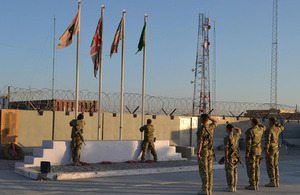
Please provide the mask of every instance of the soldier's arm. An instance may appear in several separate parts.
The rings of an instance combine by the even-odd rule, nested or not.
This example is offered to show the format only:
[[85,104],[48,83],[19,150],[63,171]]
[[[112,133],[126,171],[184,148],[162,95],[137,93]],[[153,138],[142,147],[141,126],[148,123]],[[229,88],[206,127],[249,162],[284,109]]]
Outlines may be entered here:
[[258,124],[258,125],[264,132],[266,129],[265,125],[264,125],[261,123]]
[[198,142],[197,144],[197,148],[198,150],[197,151],[197,155],[198,159],[201,159],[202,158],[200,154],[201,154],[202,146],[202,142]]
[[246,133],[246,156],[249,157],[250,152],[252,144],[252,139],[251,134],[248,130]]
[[280,132],[280,133],[284,130],[284,126],[280,124],[276,123],[276,127],[278,127],[278,128]]
[[212,121],[214,124],[215,122],[216,127],[218,123],[216,119],[209,117],[208,119]]
[[146,129],[146,126],[143,126],[139,129],[141,133],[142,132]]
[[271,136],[270,131],[266,131],[265,134],[265,149],[266,153],[269,153],[269,151]]
[[84,138],[82,132],[83,131],[77,130],[75,134],[77,134],[84,143]]
[[225,159],[226,163],[230,162],[229,161],[228,156],[228,150],[229,144],[226,136],[224,139],[224,145]]

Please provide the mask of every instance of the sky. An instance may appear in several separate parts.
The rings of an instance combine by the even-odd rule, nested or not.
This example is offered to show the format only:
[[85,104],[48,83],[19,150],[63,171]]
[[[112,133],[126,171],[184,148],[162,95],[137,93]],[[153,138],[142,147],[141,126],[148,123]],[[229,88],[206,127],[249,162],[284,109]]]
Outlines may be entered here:
[[[125,76],[124,91],[132,93],[142,93],[142,52],[135,54],[144,22],[144,14],[148,13],[147,32],[146,83],[146,94],[157,96],[193,98],[193,86],[190,82],[195,78],[192,70],[195,66],[197,42],[198,18],[199,13],[205,13],[216,22],[217,52],[217,101],[255,102],[268,103],[270,98],[272,28],[273,0],[150,0],[82,0],[81,17],[80,48],[80,73],[79,88],[97,92],[99,81],[93,77],[93,65],[90,55],[90,46],[101,12],[101,4],[105,5],[104,17],[103,52],[103,91],[109,93],[120,93],[121,57],[121,42],[119,46],[119,53],[109,57],[110,47],[122,15],[122,10],[126,9],[125,36]],[[52,80],[54,25],[54,16],[56,17],[55,46],[59,43],[59,38],[70,24],[76,14],[78,5],[77,0],[26,0],[1,1],[0,14],[0,67],[0,88],[6,85],[24,88],[51,88]],[[300,103],[299,77],[300,41],[299,33],[300,5],[300,0],[279,0],[278,47],[278,104],[296,105]],[[55,51],[55,89],[75,89],[76,61],[76,35],[75,40],[69,47]],[[214,36],[211,30],[210,39]]]

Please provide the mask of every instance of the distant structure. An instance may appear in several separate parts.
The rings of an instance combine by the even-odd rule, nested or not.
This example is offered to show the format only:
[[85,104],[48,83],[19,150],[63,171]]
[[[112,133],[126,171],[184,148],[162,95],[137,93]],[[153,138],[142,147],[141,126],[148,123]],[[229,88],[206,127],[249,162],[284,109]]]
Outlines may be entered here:
[[272,44],[271,63],[271,79],[270,98],[270,109],[277,109],[277,65],[277,61],[278,41],[278,0],[273,0],[273,9],[272,28]]
[[197,48],[195,68],[193,70],[195,73],[195,79],[191,82],[194,84],[193,105],[193,109],[192,113],[195,114],[208,113],[211,109],[211,98],[210,83],[209,50],[210,43],[209,40],[209,31],[211,28],[210,23],[210,19],[200,12],[199,16],[198,31]]
[[216,27],[215,22],[214,20],[213,27],[213,50],[212,67],[212,108],[215,109],[216,107],[216,77],[217,79],[216,74]]

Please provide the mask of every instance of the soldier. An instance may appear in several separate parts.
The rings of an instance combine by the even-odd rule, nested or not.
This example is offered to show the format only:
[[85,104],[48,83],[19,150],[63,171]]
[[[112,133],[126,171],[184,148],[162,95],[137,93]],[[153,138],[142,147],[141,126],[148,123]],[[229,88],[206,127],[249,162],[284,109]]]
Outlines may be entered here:
[[276,118],[272,117],[270,118],[269,119],[269,128],[266,130],[265,135],[265,153],[267,172],[270,179],[270,183],[265,185],[267,187],[279,187],[279,171],[278,164],[279,152],[278,141],[279,135],[284,129],[283,125],[277,124]]
[[[225,160],[225,165],[226,177],[228,186],[225,190],[225,191],[230,192],[236,192],[237,182],[237,165],[240,161],[241,164],[241,160],[239,154],[238,141],[240,137],[241,133],[241,129],[233,126],[234,125],[229,124],[226,126],[226,130],[228,134],[224,139]],[[235,129],[238,132],[234,132]]]
[[245,189],[250,190],[258,190],[259,181],[260,175],[260,170],[259,166],[262,160],[261,155],[262,150],[261,147],[261,138],[266,128],[263,124],[261,124],[257,118],[252,118],[251,123],[252,127],[248,129],[245,133],[246,137],[246,156],[247,174],[249,179],[249,183],[250,185],[245,187]]
[[[213,162],[214,151],[213,138],[214,129],[217,125],[217,121],[206,114],[201,114],[200,119],[201,125],[198,126],[197,135],[197,145],[198,149],[197,151],[199,170],[202,182],[202,191],[197,194],[205,194],[209,195],[212,194],[213,176],[212,170]],[[213,123],[208,124],[209,119]]]
[[153,154],[154,160],[156,163],[157,161],[157,154],[155,149],[154,140],[154,126],[152,124],[152,120],[150,119],[147,120],[147,125],[142,126],[140,129],[141,133],[142,132],[144,131],[144,139],[142,143],[142,153],[141,162],[145,162],[146,152],[148,148],[150,149],[152,156]]
[[71,146],[72,154],[72,158],[73,164],[77,166],[80,165],[80,152],[82,144],[83,141],[84,143],[83,132],[83,128],[85,124],[84,118],[83,114],[79,114],[77,118],[78,119],[74,119],[69,123],[72,128],[71,139],[72,137]]

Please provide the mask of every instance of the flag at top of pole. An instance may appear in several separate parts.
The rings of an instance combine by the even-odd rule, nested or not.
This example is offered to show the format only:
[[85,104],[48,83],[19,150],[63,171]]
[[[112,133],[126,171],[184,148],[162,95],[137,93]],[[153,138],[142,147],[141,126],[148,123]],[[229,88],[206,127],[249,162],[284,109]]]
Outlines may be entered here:
[[80,6],[77,12],[77,13],[72,22],[64,33],[60,38],[60,42],[57,46],[56,49],[59,49],[64,48],[70,45],[72,42],[75,34],[78,33],[80,24]]
[[121,35],[123,28],[123,16],[122,18],[117,29],[114,39],[112,44],[110,53],[110,57],[112,57],[113,53],[117,53],[119,41],[122,40],[122,33]]
[[101,51],[102,39],[102,31],[103,25],[102,16],[99,20],[94,37],[91,44],[91,49],[90,53],[94,66],[94,74],[95,78],[97,78],[97,74],[99,62],[100,53]]
[[145,45],[145,40],[146,42],[145,37],[145,31],[146,27],[146,23],[145,21],[143,28],[140,38],[138,45],[138,51],[134,54],[136,54],[142,50]]

